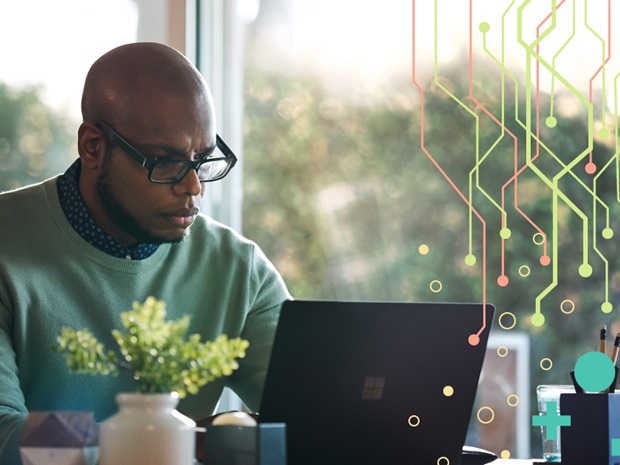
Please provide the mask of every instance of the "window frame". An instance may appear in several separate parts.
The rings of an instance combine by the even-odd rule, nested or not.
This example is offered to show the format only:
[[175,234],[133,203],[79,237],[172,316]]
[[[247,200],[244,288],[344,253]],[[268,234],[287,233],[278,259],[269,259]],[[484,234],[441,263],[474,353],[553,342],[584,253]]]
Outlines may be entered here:
[[238,231],[242,231],[242,186],[243,164],[243,49],[244,33],[243,24],[236,14],[236,1],[224,0],[187,0],[186,5],[186,54],[196,65],[210,86],[214,101],[218,132],[226,140],[237,156],[238,163],[225,179],[208,186],[202,208],[206,214]]
[[[213,96],[217,121],[217,130],[228,143],[238,159],[235,167],[226,178],[206,186],[206,193],[201,207],[202,211],[210,217],[240,232],[242,228],[243,124],[243,54],[244,32],[243,25],[236,13],[237,1],[223,0],[183,0],[185,7],[185,48],[183,52],[194,63],[209,85]],[[225,388],[218,403],[217,412],[222,412],[243,409],[243,403],[231,389]]]

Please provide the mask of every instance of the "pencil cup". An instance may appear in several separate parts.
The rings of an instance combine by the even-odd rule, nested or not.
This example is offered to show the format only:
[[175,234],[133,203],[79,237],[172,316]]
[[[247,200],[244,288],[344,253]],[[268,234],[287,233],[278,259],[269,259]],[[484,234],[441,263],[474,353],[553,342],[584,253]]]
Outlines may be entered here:
[[615,465],[620,463],[620,394],[590,393],[573,394],[560,394],[560,414],[564,417],[570,416],[570,426],[561,426],[562,439],[561,452],[562,465]]
[[[570,385],[539,385],[537,389],[538,410],[540,416],[546,416],[548,413],[556,415],[560,413],[560,395],[563,393],[575,393],[574,387]],[[541,426],[543,457],[545,461],[552,462],[557,462],[561,461],[561,432],[559,426],[552,425],[551,427],[555,429],[555,435],[551,434],[547,434],[547,426]],[[547,412],[548,402],[555,402],[556,407],[556,412]]]

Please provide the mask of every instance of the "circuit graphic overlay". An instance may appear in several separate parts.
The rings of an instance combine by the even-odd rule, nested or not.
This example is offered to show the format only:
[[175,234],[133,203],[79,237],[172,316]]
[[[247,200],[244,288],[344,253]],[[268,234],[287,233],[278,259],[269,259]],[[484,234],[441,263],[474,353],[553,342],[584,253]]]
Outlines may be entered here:
[[[506,246],[515,232],[510,226],[518,217],[529,225],[516,233],[531,235],[533,247],[539,250],[539,266],[552,268],[551,279],[535,299],[531,321],[534,326],[544,325],[543,300],[557,287],[560,273],[574,271],[560,269],[561,215],[567,210],[580,218],[581,230],[571,232],[581,236],[581,263],[575,272],[584,278],[591,276],[595,266],[604,269],[599,306],[603,313],[611,313],[609,259],[599,246],[601,240],[610,240],[614,235],[610,220],[611,210],[607,201],[596,194],[599,183],[606,177],[614,177],[620,200],[620,182],[618,166],[618,60],[613,61],[612,20],[612,2],[580,0],[539,2],[523,1],[492,2],[488,1],[463,1],[468,24],[467,69],[470,91],[464,95],[455,94],[441,79],[442,51],[453,38],[441,20],[455,16],[455,2],[434,0],[431,16],[427,18],[430,2],[424,2],[426,17],[417,17],[422,2],[413,0],[413,84],[420,95],[421,131],[421,149],[458,195],[469,212],[469,249],[464,258],[465,265],[473,266],[481,259],[482,302],[487,302],[487,285],[493,281],[500,287],[508,286],[511,278],[506,268]],[[471,117],[473,129],[468,146],[474,148],[473,153],[452,155],[471,159],[468,184],[459,186],[448,172],[449,158],[432,152],[425,137],[425,96],[428,90],[418,78],[421,69],[427,70],[433,68],[432,88],[454,101],[461,111]],[[572,104],[587,109],[588,127],[582,146],[573,147],[573,153],[558,152],[548,142],[564,111],[554,97],[561,93],[572,96]],[[537,224],[520,206],[522,178],[526,174],[547,188],[550,195],[550,218],[546,225]],[[499,85],[501,106],[493,109],[479,100],[476,91],[477,60],[485,59],[495,65],[501,78]],[[502,180],[501,189],[492,191],[485,186],[484,172],[486,165],[497,163],[497,147],[508,144],[512,147],[512,171]],[[492,224],[499,227],[501,240],[500,269],[498,276],[489,276],[487,229]],[[513,115],[506,112],[505,90],[508,85],[525,92],[525,108],[518,108]],[[577,70],[588,77],[583,83],[565,71],[564,56],[583,56],[584,50],[590,60]],[[496,142],[483,149],[479,143],[480,125],[490,123],[497,127]],[[576,205],[565,187],[567,183],[573,183],[588,194],[592,205]],[[607,159],[598,158],[593,150],[595,138],[614,146],[614,154]],[[495,214],[483,216],[475,202],[481,196],[494,206]],[[418,59],[419,50],[433,48],[432,64]],[[522,277],[531,273],[528,265],[518,269]],[[550,95],[549,103],[540,98],[543,89]],[[574,307],[574,302],[567,298],[562,308]],[[426,22],[434,26],[421,31],[419,24]],[[523,79],[513,71],[515,66],[521,67]],[[509,129],[516,125],[522,129],[520,135]],[[481,331],[488,324],[481,315]],[[588,46],[576,48],[576,43]]]
[[[604,245],[614,239],[615,215],[620,214],[620,177],[618,121],[619,37],[613,37],[614,30],[620,31],[620,5],[609,0],[494,1],[412,0],[412,84],[419,97],[421,151],[453,190],[468,215],[467,247],[462,258],[465,265],[476,268],[480,275],[480,301],[486,305],[490,288],[506,288],[514,278],[527,278],[539,268],[546,271],[531,305],[530,324],[536,328],[545,325],[545,312],[558,310],[569,316],[578,306],[594,308],[606,315],[614,311],[610,263],[614,261]],[[433,131],[427,99],[430,94],[451,102],[461,115],[470,120],[471,131],[451,135],[449,126],[444,137],[454,137],[452,151],[428,137]],[[584,280],[595,275],[597,290],[596,302],[576,301],[574,292],[561,297],[559,307],[546,303],[553,292],[561,292],[559,285],[565,275],[575,275]],[[553,134],[577,109],[586,121],[578,144],[562,145]],[[530,246],[538,260],[510,267],[509,245],[516,236],[530,238]],[[479,76],[488,72],[489,66],[495,69],[497,97],[494,104],[488,104],[479,85]],[[459,62],[469,85],[465,92],[444,79],[443,72],[449,62]],[[524,198],[534,196],[546,202],[547,217],[543,221],[530,215],[524,205]],[[588,372],[596,365],[583,358],[579,371],[585,384],[609,385]],[[511,311],[501,311],[498,315],[499,326],[506,331],[514,328],[518,319]],[[494,409],[484,405],[476,413],[480,425],[494,421]],[[578,250],[579,263],[562,262],[565,242]],[[570,426],[570,418],[532,418],[532,426],[544,420]],[[470,336],[470,344],[475,345],[477,336],[490,324],[482,311],[479,332]],[[461,167],[468,162],[466,175],[455,176],[452,166],[456,157]],[[614,185],[615,197],[600,195],[602,185]],[[553,367],[553,361],[547,357],[540,360],[540,370],[547,371]],[[489,260],[491,247],[499,246],[499,264]],[[519,397],[512,393],[505,399],[510,408],[519,405]],[[441,280],[430,282],[431,293],[442,292]],[[488,135],[490,126],[494,135],[491,142],[482,142],[483,127]],[[577,218],[576,225],[567,230],[565,218],[569,216]],[[422,243],[418,253],[426,255],[431,247]],[[620,453],[619,438],[612,441],[612,448]],[[508,349],[501,346],[496,353],[505,358]],[[500,452],[502,458],[510,458],[510,451]],[[499,238],[491,237],[489,231],[498,231]]]

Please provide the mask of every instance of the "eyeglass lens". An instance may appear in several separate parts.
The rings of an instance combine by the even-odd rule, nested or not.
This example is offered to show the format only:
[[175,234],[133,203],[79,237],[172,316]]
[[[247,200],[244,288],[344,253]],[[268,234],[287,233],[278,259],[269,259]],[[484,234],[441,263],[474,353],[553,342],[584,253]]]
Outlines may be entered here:
[[[154,166],[151,175],[151,179],[156,182],[172,182],[180,180],[186,173],[189,169],[189,165],[185,163],[175,162],[161,163]],[[230,160],[217,160],[215,161],[208,161],[200,166],[197,171],[199,181],[206,182],[216,180],[226,175],[230,167]]]

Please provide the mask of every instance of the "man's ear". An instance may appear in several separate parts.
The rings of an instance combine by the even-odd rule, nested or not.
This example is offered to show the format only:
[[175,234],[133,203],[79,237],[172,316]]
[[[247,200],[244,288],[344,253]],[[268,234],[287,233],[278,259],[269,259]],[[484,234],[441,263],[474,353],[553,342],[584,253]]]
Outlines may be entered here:
[[88,169],[97,169],[101,165],[105,150],[105,140],[102,132],[94,123],[88,122],[83,122],[78,129],[78,151],[81,160],[82,166]]

